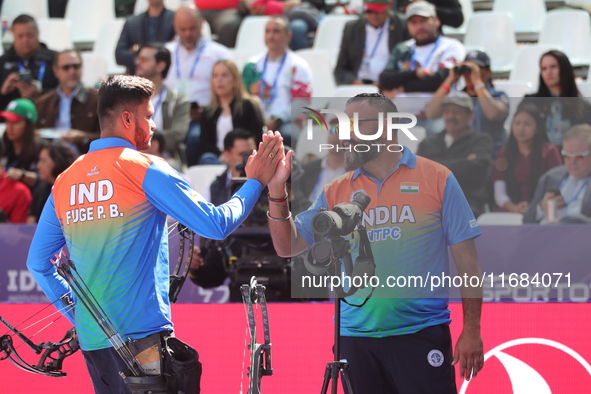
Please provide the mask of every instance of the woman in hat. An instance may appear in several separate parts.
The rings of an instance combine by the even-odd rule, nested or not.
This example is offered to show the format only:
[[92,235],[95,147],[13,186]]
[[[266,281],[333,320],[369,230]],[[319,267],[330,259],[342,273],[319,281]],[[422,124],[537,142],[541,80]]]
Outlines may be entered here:
[[5,111],[0,112],[0,117],[5,119],[6,123],[6,129],[2,138],[4,150],[1,160],[6,176],[14,180],[24,182],[30,189],[36,184],[38,177],[36,170],[36,164],[38,160],[40,146],[35,131],[34,125],[37,120],[37,112],[33,102],[27,99],[15,99],[10,102]]

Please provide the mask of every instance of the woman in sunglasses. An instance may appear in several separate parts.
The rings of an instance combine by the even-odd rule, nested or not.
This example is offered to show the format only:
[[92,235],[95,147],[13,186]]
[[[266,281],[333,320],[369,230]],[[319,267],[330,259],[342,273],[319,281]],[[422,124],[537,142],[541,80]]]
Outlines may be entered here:
[[501,211],[525,214],[535,191],[540,176],[550,169],[561,165],[562,161],[558,149],[549,143],[546,136],[544,120],[540,115],[539,109],[532,104],[526,103],[519,107],[514,116],[511,126],[511,133],[505,148],[501,149],[496,157],[493,173],[494,191],[495,202]]
[[532,102],[540,108],[546,124],[546,131],[549,142],[561,149],[563,141],[563,134],[574,125],[584,123],[591,123],[591,106],[586,100],[581,99],[581,95],[576,85],[574,70],[568,58],[563,52],[556,50],[550,50],[542,55],[540,59],[540,71],[538,92],[527,96],[522,102]]

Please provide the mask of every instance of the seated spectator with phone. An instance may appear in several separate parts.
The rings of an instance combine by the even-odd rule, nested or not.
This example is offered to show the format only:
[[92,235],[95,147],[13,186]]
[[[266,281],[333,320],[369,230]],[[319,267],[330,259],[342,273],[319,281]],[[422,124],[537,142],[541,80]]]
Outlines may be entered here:
[[5,109],[12,100],[20,98],[34,99],[42,93],[54,88],[59,84],[53,72],[52,65],[56,52],[49,50],[45,44],[39,42],[39,32],[37,24],[31,16],[24,14],[14,19],[12,26],[12,31],[14,38],[13,45],[0,59],[0,111]]
[[585,124],[580,124],[572,127],[564,135],[562,153],[565,164],[554,168],[545,173],[538,182],[534,196],[523,219],[523,223],[537,223],[541,224],[566,223],[591,224],[591,185],[589,181],[591,177],[591,125]]

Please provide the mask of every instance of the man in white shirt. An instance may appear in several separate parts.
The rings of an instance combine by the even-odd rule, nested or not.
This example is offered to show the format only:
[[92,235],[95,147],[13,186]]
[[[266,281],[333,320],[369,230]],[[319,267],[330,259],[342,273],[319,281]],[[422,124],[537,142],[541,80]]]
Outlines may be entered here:
[[[187,151],[198,151],[197,146],[199,142],[200,128],[199,122],[203,108],[210,104],[210,95],[211,77],[213,66],[217,61],[230,58],[230,51],[222,45],[201,37],[202,18],[197,8],[192,4],[184,4],[175,12],[174,27],[179,39],[166,45],[171,54],[171,68],[164,82],[166,86],[174,88],[180,93],[188,97],[191,103],[191,110],[190,114],[191,122],[186,141]],[[197,164],[197,158],[187,157],[187,162],[189,166]]]
[[412,39],[397,45],[394,49],[386,66],[379,79],[379,84],[384,94],[391,98],[396,98],[395,102],[400,112],[409,112],[415,114],[418,119],[418,125],[426,127],[428,133],[433,133],[442,129],[442,123],[435,125],[424,116],[424,110],[426,105],[447,76],[448,70],[465,57],[465,50],[463,44],[457,40],[442,36],[439,32],[440,21],[437,17],[435,8],[432,4],[425,1],[414,1],[406,8],[407,26]]
[[562,154],[564,158],[564,165],[551,169],[540,178],[533,198],[523,219],[523,223],[530,223],[549,224],[558,222],[569,223],[591,224],[591,185],[589,181],[591,177],[591,126],[587,124],[579,124],[571,128],[564,134]]
[[253,57],[246,65],[243,71],[243,78],[246,88],[250,93],[259,97],[263,101],[265,124],[269,130],[280,130],[286,145],[295,146],[299,130],[296,126],[292,128],[291,117],[291,107],[293,99],[302,99],[307,102],[311,94],[311,71],[306,61],[287,48],[291,39],[291,29],[289,21],[284,16],[273,16],[267,23],[265,29],[265,43],[269,52]]

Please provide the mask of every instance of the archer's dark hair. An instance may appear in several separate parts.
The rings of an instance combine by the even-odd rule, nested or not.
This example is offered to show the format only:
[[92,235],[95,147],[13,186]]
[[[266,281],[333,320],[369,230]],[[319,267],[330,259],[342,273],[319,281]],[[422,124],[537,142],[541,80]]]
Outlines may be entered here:
[[98,92],[98,100],[97,111],[101,128],[104,128],[108,119],[116,113],[126,110],[135,112],[137,106],[151,99],[154,89],[154,85],[150,80],[138,76],[124,75],[112,75],[106,81],[102,83]]
[[397,108],[395,104],[389,98],[382,94],[378,93],[361,93],[349,99],[346,104],[348,105],[352,103],[358,102],[362,102],[367,101],[371,106],[375,108],[380,112],[397,112]]
[[50,142],[40,148],[42,150],[46,148],[51,159],[54,163],[54,167],[52,171],[52,175],[55,179],[63,172],[76,160],[76,156],[70,147],[61,142]]
[[225,136],[224,141],[224,151],[230,151],[234,146],[234,144],[237,139],[243,139],[247,140],[251,138],[256,141],[255,137],[248,131],[244,129],[238,128],[231,131]]
[[[524,103],[518,107],[511,123],[511,131],[507,143],[506,153],[507,167],[504,172],[504,177],[507,188],[507,193],[513,203],[518,204],[525,197],[527,201],[531,201],[541,174],[542,158],[542,154],[543,146],[548,142],[545,125],[545,120],[541,114],[539,109],[536,105],[529,103]],[[528,196],[521,196],[521,189],[515,177],[515,170],[517,158],[519,154],[517,139],[513,136],[512,127],[513,121],[519,113],[525,113],[534,119],[536,126],[536,132],[533,138],[530,156],[530,169],[528,183]]]
[[141,47],[138,53],[144,48],[152,48],[157,50],[155,55],[155,59],[157,63],[161,62],[165,62],[166,66],[161,73],[163,80],[167,76],[171,63],[171,55],[169,50],[161,43],[154,42],[150,42],[141,46]]
[[22,14],[18,16],[13,20],[12,27],[17,24],[25,24],[32,23],[34,27],[38,30],[38,26],[34,18],[31,16],[27,14]]
[[[35,133],[35,126],[29,119],[25,119],[26,123],[24,132],[22,137],[23,141],[23,147],[20,154],[18,157],[18,167],[28,170],[37,162],[39,151],[39,143]],[[15,157],[16,154],[13,141],[9,140],[7,133],[4,133],[2,137],[4,148],[4,156],[11,157]]]
[[[556,50],[550,50],[542,55],[540,58],[540,66],[541,64],[541,60],[546,56],[551,56],[555,58],[558,63],[559,68],[560,86],[560,97],[580,97],[579,91],[576,85],[574,70],[567,56],[563,52]],[[539,87],[536,96],[539,97],[552,97],[549,89],[544,82],[540,71],[539,82]]]

